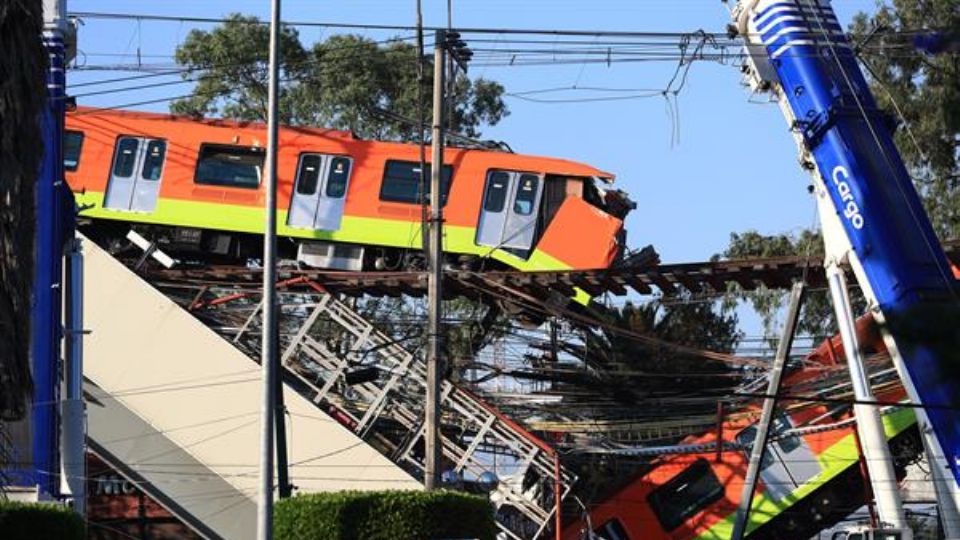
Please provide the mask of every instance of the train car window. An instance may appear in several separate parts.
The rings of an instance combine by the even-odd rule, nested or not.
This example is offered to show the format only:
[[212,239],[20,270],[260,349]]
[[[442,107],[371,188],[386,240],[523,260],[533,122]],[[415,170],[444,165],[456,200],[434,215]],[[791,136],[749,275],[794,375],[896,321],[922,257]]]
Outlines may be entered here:
[[613,518],[605,523],[600,527],[594,530],[594,533],[604,540],[631,540],[631,539],[623,525],[619,519]]
[[298,173],[297,187],[296,189],[298,194],[307,195],[312,195],[316,192],[319,180],[321,164],[321,156],[312,154],[302,156]]
[[707,460],[700,458],[678,475],[648,495],[647,500],[664,530],[669,532],[680,526],[685,520],[701,511],[709,505],[723,497],[724,489],[713,472]]
[[112,176],[122,178],[128,178],[132,176],[138,155],[138,151],[140,142],[138,139],[125,137],[118,141]]
[[514,203],[514,212],[519,215],[529,215],[533,213],[540,181],[537,176],[529,174],[522,174],[520,178]]
[[[751,425],[739,432],[736,437],[737,442],[742,446],[744,453],[749,460],[751,455],[753,442],[755,441],[758,429],[755,425]],[[760,470],[765,470],[775,463],[775,458],[769,447],[764,449],[764,453],[762,458]]]
[[350,160],[344,157],[334,157],[331,161],[325,191],[325,195],[330,198],[341,198],[345,195],[351,167]]
[[84,136],[83,132],[67,130],[64,135],[63,147],[64,161],[64,168],[68,171],[76,171],[79,165],[79,163]]
[[[384,201],[417,204],[421,203],[420,190],[420,176],[419,163],[402,161],[387,161],[380,193],[380,200]],[[452,181],[453,169],[451,165],[444,165],[441,175],[441,206],[446,205]],[[422,199],[429,202],[430,192],[430,183],[431,167],[427,164],[424,176],[426,189]]]
[[492,171],[489,175],[487,185],[487,191],[485,196],[483,209],[488,212],[498,213],[503,211],[509,187],[509,173],[502,171]]
[[165,141],[157,140],[152,140],[147,145],[145,158],[141,170],[141,178],[155,181],[160,179],[164,162],[166,145]]
[[264,162],[265,153],[263,148],[221,145],[215,144],[205,144],[201,146],[195,176],[195,184],[213,185],[251,189],[257,189],[260,184]]

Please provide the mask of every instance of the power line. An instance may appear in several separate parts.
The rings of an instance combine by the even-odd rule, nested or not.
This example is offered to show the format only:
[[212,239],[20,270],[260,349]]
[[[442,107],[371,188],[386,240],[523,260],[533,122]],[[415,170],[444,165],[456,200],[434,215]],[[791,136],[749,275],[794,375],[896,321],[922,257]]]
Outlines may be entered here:
[[[674,38],[690,34],[685,32],[628,31],[536,29],[502,28],[480,28],[462,27],[453,29],[461,33],[477,34],[532,35],[598,37],[632,37],[655,38]],[[108,12],[71,12],[67,16],[85,19],[151,21],[185,23],[220,24],[231,22],[266,25],[269,21],[252,21],[227,18],[170,16]],[[417,26],[309,21],[284,21],[282,25],[292,27],[308,27],[342,29],[379,30],[396,31],[417,31]],[[449,29],[445,27],[423,27],[424,31],[430,32]],[[727,32],[718,32],[714,36],[727,38]]]
[[[664,39],[685,37],[697,32],[669,31],[624,31],[573,29],[556,29],[472,27],[457,27],[452,30],[465,34],[494,35],[526,35],[588,37],[655,38]],[[229,22],[253,24],[266,26],[269,21],[255,20],[241,20],[223,17],[195,17],[109,12],[90,12],[79,11],[67,13],[69,17],[85,19],[147,21],[182,23],[221,24]],[[324,21],[284,21],[283,25],[289,27],[309,27],[320,28],[395,31],[417,31],[417,26],[411,25],[352,23]],[[936,29],[902,29],[890,33],[893,35],[909,36],[930,33]],[[728,31],[715,32],[699,31],[701,35],[732,41]],[[424,26],[423,30],[429,32],[450,29],[445,26]]]

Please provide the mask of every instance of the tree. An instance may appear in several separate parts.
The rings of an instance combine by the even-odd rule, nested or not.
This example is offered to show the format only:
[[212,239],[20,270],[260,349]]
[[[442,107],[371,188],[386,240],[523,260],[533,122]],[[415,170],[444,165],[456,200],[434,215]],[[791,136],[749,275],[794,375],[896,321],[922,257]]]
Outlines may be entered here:
[[[269,28],[259,23],[257,18],[233,14],[225,23],[211,31],[192,30],[175,52],[175,61],[187,69],[181,74],[184,79],[197,81],[192,96],[174,101],[171,105],[171,112],[196,116],[217,115],[233,119],[266,121],[267,115],[267,76],[269,41]],[[281,78],[296,80],[302,76],[308,56],[300,43],[298,31],[285,26],[280,33],[282,57]],[[293,106],[290,85],[280,90],[281,121],[289,124],[292,120],[290,113]]]
[[[732,233],[728,247],[723,253],[714,256],[713,260],[724,259],[749,259],[799,255],[818,259],[822,257],[824,250],[822,237],[819,232],[804,230],[797,236],[786,234],[764,235],[752,230],[744,233]],[[763,286],[753,291],[745,291],[738,285],[732,284],[724,301],[726,308],[731,308],[739,301],[747,301],[762,318],[765,332],[773,342],[777,341],[775,324],[778,313],[784,307],[788,292],[783,290],[772,290]],[[797,327],[798,334],[824,337],[832,335],[836,332],[836,324],[829,292],[825,290],[807,291]],[[854,308],[856,312],[865,306],[851,286],[851,296],[855,297]]]
[[883,3],[874,15],[858,14],[851,29],[856,42],[862,43],[861,59],[871,78],[871,86],[880,106],[891,111],[901,110],[905,125],[896,135],[897,145],[917,185],[935,229],[942,240],[960,237],[960,55],[952,54],[928,57],[913,46],[912,40],[919,33],[960,28],[960,0],[893,0],[892,5]]
[[[282,90],[279,98],[282,123],[297,125],[312,125],[349,130],[361,138],[410,141],[417,138],[418,97],[417,52],[415,45],[401,39],[380,43],[355,35],[334,35],[308,49],[303,46],[295,29],[285,27],[281,35]],[[171,109],[175,113],[195,115],[216,115],[243,120],[266,120],[268,28],[253,17],[231,15],[225,23],[210,31],[193,30],[177,50],[176,61],[185,68],[184,78],[198,80],[192,96],[172,103]],[[471,137],[479,137],[481,126],[495,124],[510,113],[502,100],[503,87],[498,83],[481,79],[472,80],[461,74],[455,80],[450,117],[451,129]],[[430,122],[429,89],[432,84],[431,60],[426,60],[425,72],[426,122]]]
[[[717,361],[679,352],[666,344],[673,344],[705,350],[728,353],[734,350],[741,336],[737,329],[737,316],[722,309],[718,311],[712,303],[694,302],[663,303],[658,300],[642,304],[625,303],[622,307],[608,311],[605,317],[607,324],[597,333],[587,333],[582,355],[583,360],[597,371],[604,393],[626,404],[638,404],[648,397],[669,396],[695,388],[701,391],[729,388],[736,385],[730,366]],[[665,343],[663,347],[654,347],[617,331],[619,329],[658,339]],[[714,409],[714,403],[689,407],[691,415]]]
[[43,149],[39,120],[45,101],[45,73],[47,55],[39,39],[42,29],[42,10],[39,2],[17,0],[0,3],[0,49],[9,52],[0,56],[0,122],[3,128],[0,132],[0,419],[16,419],[22,417],[31,387],[29,363],[30,331],[30,300],[34,262],[35,186]]

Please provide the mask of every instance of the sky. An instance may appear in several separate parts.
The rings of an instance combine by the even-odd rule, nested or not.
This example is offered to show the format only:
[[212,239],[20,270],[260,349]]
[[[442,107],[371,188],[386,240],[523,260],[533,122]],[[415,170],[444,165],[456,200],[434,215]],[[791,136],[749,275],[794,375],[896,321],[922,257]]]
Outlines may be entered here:
[[[629,193],[638,206],[626,222],[630,247],[655,246],[665,263],[702,261],[726,248],[731,232],[754,229],[767,234],[799,231],[816,223],[814,202],[805,189],[809,182],[797,164],[795,145],[776,105],[756,103],[741,83],[737,66],[697,61],[694,65],[672,111],[663,97],[582,103],[541,104],[506,96],[511,114],[498,125],[483,130],[483,137],[507,141],[516,152],[560,157],[585,162],[617,175],[617,186]],[[719,0],[452,0],[454,26],[503,28],[678,32],[723,32],[729,21],[727,6]],[[496,80],[512,93],[558,87],[663,88],[676,69],[676,63],[659,62],[517,67],[478,67],[470,75]],[[175,48],[192,28],[210,29],[210,25],[185,22],[117,21],[86,19],[79,33],[79,61],[88,67],[132,63],[138,48],[143,62],[169,64]],[[284,20],[348,23],[411,25],[415,23],[415,0],[284,0]],[[68,0],[68,12],[105,12],[216,18],[235,12],[269,18],[270,0],[165,0],[161,2],[131,2],[127,0]],[[112,106],[186,94],[191,85],[180,85],[78,98],[80,105]],[[875,0],[834,0],[840,22],[848,24],[856,12],[875,10]],[[424,22],[428,27],[447,24],[447,0],[423,0]],[[98,70],[68,72],[68,86],[130,74]],[[330,29],[302,28],[301,40],[307,45],[331,35]],[[397,32],[361,32],[375,39],[395,36]],[[134,108],[166,112],[166,102]],[[592,97],[597,94],[566,92],[551,97]],[[104,87],[73,88],[73,95]]]

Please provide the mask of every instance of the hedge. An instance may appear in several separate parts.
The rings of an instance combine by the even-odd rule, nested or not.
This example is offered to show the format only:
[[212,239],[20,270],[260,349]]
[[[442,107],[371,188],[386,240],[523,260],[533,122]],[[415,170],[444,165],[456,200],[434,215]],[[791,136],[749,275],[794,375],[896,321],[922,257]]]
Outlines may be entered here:
[[468,539],[494,540],[496,533],[493,507],[487,498],[451,491],[396,491],[362,492],[351,491],[302,495],[279,501],[275,508],[274,533],[276,540],[407,540]]
[[0,537],[4,540],[33,540],[46,539],[69,540],[84,540],[86,536],[84,522],[80,515],[65,506],[53,504],[39,504],[0,500]]

